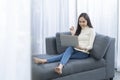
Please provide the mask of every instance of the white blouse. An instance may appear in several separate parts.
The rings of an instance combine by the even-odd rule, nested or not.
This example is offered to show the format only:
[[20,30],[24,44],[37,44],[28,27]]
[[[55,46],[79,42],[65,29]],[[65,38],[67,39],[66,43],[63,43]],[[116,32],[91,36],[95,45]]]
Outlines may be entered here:
[[78,37],[79,45],[77,46],[80,46],[82,48],[86,48],[88,50],[80,50],[82,49],[75,48],[76,50],[84,52],[89,54],[89,50],[92,49],[95,37],[96,34],[95,33],[94,29],[89,27],[86,27],[82,29],[81,32]]

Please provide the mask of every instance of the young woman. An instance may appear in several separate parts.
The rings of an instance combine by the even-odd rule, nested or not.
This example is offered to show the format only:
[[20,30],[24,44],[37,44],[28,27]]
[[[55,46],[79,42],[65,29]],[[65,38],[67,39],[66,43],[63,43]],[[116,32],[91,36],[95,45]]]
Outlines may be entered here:
[[65,65],[69,60],[70,59],[81,59],[88,58],[89,56],[89,50],[91,50],[93,46],[93,44],[95,37],[95,32],[93,28],[89,17],[87,13],[81,13],[78,19],[77,27],[76,31],[73,26],[70,28],[70,31],[73,36],[76,35],[78,36],[79,43],[78,46],[74,47],[71,47],[71,46],[66,49],[65,52],[64,52],[61,54],[54,57],[52,57],[48,59],[46,59],[34,58],[34,61],[36,64],[41,63],[41,64],[53,62],[58,61],[60,61],[59,65],[54,69],[56,73],[61,74],[62,74],[62,70]]

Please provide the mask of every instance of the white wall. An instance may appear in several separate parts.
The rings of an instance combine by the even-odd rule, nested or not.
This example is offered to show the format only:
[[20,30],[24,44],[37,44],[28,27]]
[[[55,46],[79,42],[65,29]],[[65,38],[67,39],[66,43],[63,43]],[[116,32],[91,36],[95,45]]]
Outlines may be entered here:
[[45,38],[48,37],[55,36],[56,32],[64,32],[69,31],[69,27],[73,25],[74,27],[76,23],[76,0],[32,0],[32,54],[44,54],[46,53]]
[[76,26],[77,24],[77,0],[69,0],[69,28],[72,26]]
[[119,15],[118,13],[118,19],[119,17],[118,22],[119,20],[118,25],[118,48],[117,61],[117,70],[120,71],[120,34],[119,36],[120,32],[120,1],[118,1],[118,5],[119,3],[118,8],[119,10],[118,11]]
[[31,65],[30,61],[31,55],[31,48],[30,30],[31,26],[30,23],[31,23],[30,19],[31,13],[30,15],[31,9],[31,5],[30,7],[31,1],[29,0],[0,0],[0,80],[30,80],[31,78]]

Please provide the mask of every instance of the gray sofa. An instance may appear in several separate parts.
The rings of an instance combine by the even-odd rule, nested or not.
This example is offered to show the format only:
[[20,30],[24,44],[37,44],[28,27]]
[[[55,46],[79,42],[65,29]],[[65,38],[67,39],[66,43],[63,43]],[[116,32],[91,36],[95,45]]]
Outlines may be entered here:
[[[90,57],[86,59],[71,59],[66,65],[63,69],[63,74],[61,75],[59,75],[54,72],[54,68],[58,65],[58,62],[42,64],[35,64],[32,59],[32,80],[112,80],[114,76],[114,59],[115,51],[114,53],[115,47],[115,39],[107,36],[103,35],[97,33],[95,39],[94,43],[93,48],[90,52]],[[71,34],[68,32],[63,32],[61,33],[56,33],[56,37],[54,37],[46,38],[46,55],[34,55],[31,57],[48,58],[57,55],[64,51],[67,47],[64,47],[60,45],[60,40],[59,35],[62,34]]]

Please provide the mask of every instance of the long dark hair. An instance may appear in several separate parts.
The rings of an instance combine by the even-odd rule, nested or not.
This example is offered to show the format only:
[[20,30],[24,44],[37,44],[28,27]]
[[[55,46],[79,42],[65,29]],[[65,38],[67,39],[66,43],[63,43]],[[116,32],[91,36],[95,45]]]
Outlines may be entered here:
[[79,24],[79,18],[81,17],[85,18],[86,21],[87,19],[87,23],[88,27],[93,28],[92,24],[91,23],[90,19],[87,13],[81,13],[79,17],[78,18],[77,28],[75,34],[75,35],[79,35],[81,32],[81,26]]

